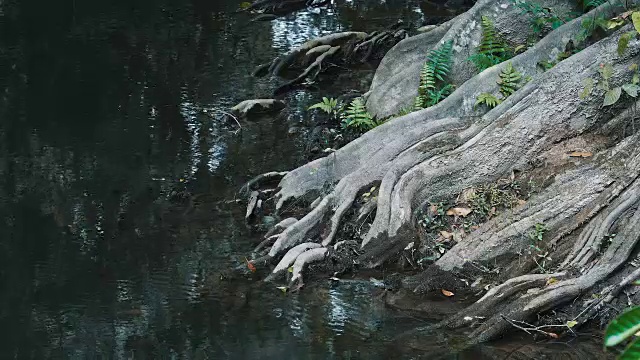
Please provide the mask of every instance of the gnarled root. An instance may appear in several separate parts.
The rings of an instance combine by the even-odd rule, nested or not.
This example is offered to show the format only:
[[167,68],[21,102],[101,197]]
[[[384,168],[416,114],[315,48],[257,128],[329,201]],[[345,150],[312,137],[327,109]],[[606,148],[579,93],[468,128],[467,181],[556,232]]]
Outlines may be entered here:
[[282,76],[286,72],[291,70],[298,71],[298,75],[275,90],[274,94],[281,94],[306,81],[312,81],[322,72],[329,68],[329,63],[346,65],[368,61],[376,54],[383,54],[397,43],[407,37],[406,31],[402,29],[392,29],[369,34],[362,32],[344,32],[327,35],[308,41],[287,53],[273,60],[267,69],[266,65],[260,66],[252,73],[257,76],[264,76],[268,74],[275,76]]
[[[512,65],[531,80],[494,109],[484,113],[473,105],[479,93],[499,91],[496,79],[507,64],[500,64],[464,81],[453,94],[437,105],[387,122],[330,155],[289,172],[279,184],[276,209],[281,210],[289,200],[321,192],[321,198],[307,214],[280,234],[268,254],[273,260],[302,243],[312,242],[323,246],[295,255],[294,281],[299,281],[304,264],[324,258],[351,208],[361,193],[379,183],[375,216],[361,243],[360,265],[375,267],[396,255],[410,242],[418,240],[415,225],[425,204],[456,198],[463,190],[494,182],[515,172],[534,174],[540,178],[539,189],[527,202],[497,215],[463,238],[421,274],[405,281],[404,285],[414,292],[430,292],[448,281],[447,289],[467,287],[460,279],[473,280],[480,275],[499,284],[476,303],[442,325],[470,326],[468,319],[487,319],[472,331],[472,341],[483,341],[494,338],[513,325],[508,321],[527,321],[535,315],[576,298],[605,283],[620,271],[637,243],[640,224],[640,137],[622,130],[637,117],[631,98],[623,98],[616,106],[601,110],[602,94],[596,91],[584,99],[577,97],[585,78],[599,79],[600,64],[610,63],[616,71],[613,81],[618,85],[632,77],[629,69],[640,53],[640,40],[631,40],[623,56],[617,53],[619,36],[632,29],[630,25],[561,62],[547,72],[540,73],[538,62],[565,50],[566,41],[582,32],[581,19],[576,19],[554,31],[530,49],[510,60]],[[427,33],[442,40],[462,37],[449,31],[467,29],[457,21],[476,19],[495,2],[480,0],[468,15]],[[587,151],[596,155],[577,159],[567,154],[576,150]],[[606,5],[598,10],[614,13],[614,6]],[[468,55],[458,49],[460,59]]]
[[328,248],[315,248],[304,252],[297,257],[293,266],[292,278],[289,286],[291,287],[297,284],[303,284],[303,276],[302,272],[306,266],[312,263],[324,260],[328,252]]
[[304,243],[294,247],[288,251],[275,268],[270,276],[265,279],[265,281],[269,281],[286,272],[289,267],[293,265],[296,260],[300,255],[309,250],[319,248],[322,246],[316,243]]

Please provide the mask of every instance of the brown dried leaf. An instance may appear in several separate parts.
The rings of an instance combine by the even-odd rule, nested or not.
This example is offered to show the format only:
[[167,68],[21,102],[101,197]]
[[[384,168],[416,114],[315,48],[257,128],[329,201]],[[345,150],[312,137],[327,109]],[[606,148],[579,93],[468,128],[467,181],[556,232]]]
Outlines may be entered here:
[[546,334],[550,337],[556,339],[560,338],[559,337],[559,335],[555,333],[551,332],[547,332]]
[[584,151],[574,151],[576,152],[572,152],[568,155],[571,157],[583,157],[581,158],[592,157],[593,155],[593,153]]
[[454,293],[450,291],[443,289],[441,289],[442,294],[448,297],[450,297],[454,296]]
[[430,213],[433,215],[437,215],[438,210],[438,206],[436,205],[431,205],[430,208]]
[[517,202],[519,206],[522,206],[526,204],[527,202],[527,201],[522,199],[518,199]]
[[446,213],[446,215],[453,216],[458,216],[465,217],[471,213],[472,211],[471,209],[462,207],[457,207],[449,209]]
[[454,234],[446,231],[440,231],[440,235],[444,238],[448,240],[452,238]]

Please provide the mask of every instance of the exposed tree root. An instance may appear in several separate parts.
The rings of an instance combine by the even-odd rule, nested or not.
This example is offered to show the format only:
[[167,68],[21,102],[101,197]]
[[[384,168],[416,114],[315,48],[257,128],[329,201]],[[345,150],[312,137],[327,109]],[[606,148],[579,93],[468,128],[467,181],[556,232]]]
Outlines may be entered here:
[[327,248],[321,247],[323,248],[315,248],[302,253],[297,257],[293,266],[292,277],[290,283],[290,287],[294,286],[294,285],[303,283],[303,276],[302,272],[306,266],[314,262],[322,261],[326,256],[328,252]]
[[274,269],[269,277],[264,281],[269,281],[275,278],[283,273],[291,266],[292,266],[298,257],[305,252],[311,249],[319,248],[322,246],[316,243],[304,243],[299,245],[298,245],[289,250]]
[[[600,79],[600,64],[609,63],[616,70],[611,82],[618,86],[631,78],[630,66],[639,60],[640,40],[631,40],[625,54],[617,55],[618,41],[623,33],[632,29],[629,25],[542,73],[537,63],[565,50],[566,43],[581,32],[583,18],[578,18],[552,32],[530,49],[511,60],[512,65],[531,80],[497,107],[487,112],[474,106],[476,97],[483,92],[495,93],[499,89],[495,80],[506,64],[497,65],[477,75],[463,78],[457,90],[438,105],[387,122],[330,155],[287,173],[279,184],[276,209],[280,210],[292,199],[320,193],[320,199],[306,215],[283,231],[270,249],[268,257],[274,259],[287,253],[277,268],[279,272],[294,265],[292,282],[301,281],[303,267],[310,262],[324,259],[345,220],[360,194],[379,183],[373,223],[361,240],[362,255],[357,258],[361,266],[375,267],[398,255],[410,242],[417,241],[415,225],[425,204],[457,197],[463,190],[494,182],[515,172],[538,174],[540,190],[525,203],[497,215],[462,239],[421,274],[404,280],[403,285],[416,293],[442,288],[466,287],[460,278],[475,279],[479,274],[498,284],[474,304],[442,324],[453,327],[478,325],[470,335],[471,343],[493,339],[512,326],[513,322],[528,321],[535,316],[587,293],[623,268],[640,237],[640,136],[633,133],[623,139],[610,134],[619,133],[635,120],[637,103],[626,97],[615,106],[602,109],[603,91],[595,91],[584,99],[578,98],[585,78]],[[468,13],[424,35],[435,42],[455,38],[459,60],[468,56],[469,44],[461,42],[476,25],[466,26],[487,12],[496,16],[496,2],[481,0]],[[612,297],[629,282],[625,279],[604,292]],[[596,155],[583,158],[573,158],[566,153],[576,150],[588,151]],[[607,3],[597,10],[602,14],[613,14],[621,9]],[[593,312],[585,311],[575,318],[591,317]],[[336,44],[308,44],[304,54],[319,45]],[[305,251],[308,241],[319,247]],[[479,325],[470,319],[486,319]],[[281,61],[290,64],[296,56]],[[574,148],[577,143],[591,148]],[[505,13],[515,16],[510,7]]]
[[339,64],[348,65],[354,63],[360,63],[368,61],[376,54],[383,54],[394,45],[408,36],[404,29],[391,29],[379,32],[373,32],[369,34],[362,32],[344,32],[327,35],[308,41],[287,53],[273,60],[269,66],[261,65],[252,73],[257,76],[264,76],[268,74],[276,76],[281,76],[290,71],[299,71],[298,75],[275,90],[275,94],[282,94],[307,81],[313,81],[322,72],[328,69],[330,64]]

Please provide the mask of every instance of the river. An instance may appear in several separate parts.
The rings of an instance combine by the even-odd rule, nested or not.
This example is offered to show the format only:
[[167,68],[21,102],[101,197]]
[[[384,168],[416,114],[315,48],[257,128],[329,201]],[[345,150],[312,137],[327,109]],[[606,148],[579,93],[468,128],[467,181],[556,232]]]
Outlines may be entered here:
[[[490,346],[458,352],[441,338],[413,353],[395,340],[398,334],[430,323],[414,314],[390,310],[375,299],[382,292],[366,279],[343,281],[338,287],[322,283],[296,294],[285,294],[248,273],[236,274],[261,234],[245,224],[243,204],[236,201],[238,188],[252,176],[266,171],[290,169],[309,160],[308,135],[317,125],[304,109],[322,96],[336,96],[345,90],[366,91],[375,63],[286,96],[290,108],[281,116],[240,125],[227,121],[222,112],[243,99],[271,96],[274,80],[251,78],[252,69],[312,37],[345,29],[373,31],[401,19],[412,28],[441,21],[453,14],[436,4],[414,0],[335,0],[331,6],[305,10],[268,22],[251,22],[249,15],[236,13],[242,0],[144,0],[84,1],[4,0],[0,2],[0,160],[0,359],[344,359],[431,358],[488,359],[530,345]],[[561,342],[557,354],[573,353],[572,346]]]

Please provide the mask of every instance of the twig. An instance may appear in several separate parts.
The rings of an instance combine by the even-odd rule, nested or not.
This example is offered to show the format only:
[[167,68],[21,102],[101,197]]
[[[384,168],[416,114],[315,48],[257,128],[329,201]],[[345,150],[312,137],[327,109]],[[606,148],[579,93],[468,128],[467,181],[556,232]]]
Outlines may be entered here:
[[237,124],[241,130],[242,128],[242,127],[236,116],[228,112],[221,110],[216,110],[219,112],[225,115],[229,116],[234,119]]
[[532,335],[532,332],[537,332],[549,337],[553,338],[557,338],[558,336],[557,334],[548,332],[541,329],[545,328],[564,328],[568,329],[573,333],[571,328],[565,324],[561,325],[547,325],[535,326],[522,321],[510,319],[505,316],[501,314],[502,319],[506,321],[516,328],[521,330],[531,335]]

